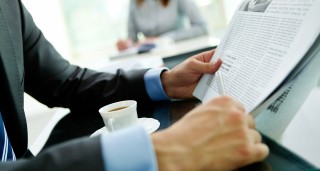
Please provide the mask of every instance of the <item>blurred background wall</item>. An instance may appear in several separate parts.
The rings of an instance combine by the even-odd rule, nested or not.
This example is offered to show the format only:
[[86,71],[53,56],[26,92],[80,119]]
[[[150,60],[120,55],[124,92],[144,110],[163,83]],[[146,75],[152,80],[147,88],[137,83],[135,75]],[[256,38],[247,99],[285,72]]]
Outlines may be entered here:
[[[128,8],[129,0],[43,0],[22,0],[27,8],[33,16],[36,23],[46,36],[64,57],[68,59],[75,64],[82,65],[85,60],[105,57],[116,52],[115,43],[119,38],[126,38],[127,34],[127,26]],[[228,23],[241,0],[194,0],[199,7],[209,27],[210,35],[220,38],[222,37]]]

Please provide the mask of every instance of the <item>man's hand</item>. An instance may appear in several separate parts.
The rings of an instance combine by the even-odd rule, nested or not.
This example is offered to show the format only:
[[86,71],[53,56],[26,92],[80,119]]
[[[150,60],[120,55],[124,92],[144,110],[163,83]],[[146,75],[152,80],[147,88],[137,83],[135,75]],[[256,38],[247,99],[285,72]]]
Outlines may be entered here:
[[161,78],[162,84],[167,95],[171,98],[193,98],[192,94],[199,80],[204,73],[213,73],[218,70],[221,64],[222,63],[220,59],[214,63],[209,63],[214,53],[214,49],[213,51],[204,52],[189,58],[171,70],[165,72],[161,74]]
[[152,135],[152,139],[156,153],[158,162],[159,170],[163,170],[167,171],[174,170],[194,171],[201,170],[221,171],[232,170],[262,160],[268,155],[269,151],[268,147],[261,143],[261,135],[255,129],[254,119],[251,116],[246,114],[242,105],[228,97],[224,96],[210,101],[198,107],[187,114],[175,124],[165,130],[157,132]]

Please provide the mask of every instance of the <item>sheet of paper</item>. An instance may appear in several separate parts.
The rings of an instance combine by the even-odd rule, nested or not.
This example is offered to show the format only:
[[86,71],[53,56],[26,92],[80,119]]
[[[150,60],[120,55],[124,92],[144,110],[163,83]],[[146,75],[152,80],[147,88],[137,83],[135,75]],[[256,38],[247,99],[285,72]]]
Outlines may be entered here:
[[[304,67],[298,75],[291,80],[287,82],[278,90],[280,92],[274,94],[275,98],[271,97],[270,99],[276,99],[269,103],[267,102],[265,107],[261,107],[262,111],[257,115],[256,120],[257,129],[272,138],[276,140],[280,137],[296,114],[304,103],[310,92],[313,88],[317,86],[317,82],[320,75],[320,58],[319,43],[317,52],[310,62]],[[281,94],[277,96],[276,94]]]
[[[224,79],[226,94],[243,103],[247,111],[250,112],[268,97],[288,75],[293,69],[300,62],[319,34],[320,30],[320,24],[318,16],[320,16],[320,0],[271,0],[265,11],[256,12],[248,11],[246,4],[251,2],[245,0],[234,15],[225,35],[211,61],[221,58],[224,63],[220,69]],[[202,77],[194,93],[195,96],[204,102],[215,97],[219,96],[215,75],[211,75],[207,74]]]

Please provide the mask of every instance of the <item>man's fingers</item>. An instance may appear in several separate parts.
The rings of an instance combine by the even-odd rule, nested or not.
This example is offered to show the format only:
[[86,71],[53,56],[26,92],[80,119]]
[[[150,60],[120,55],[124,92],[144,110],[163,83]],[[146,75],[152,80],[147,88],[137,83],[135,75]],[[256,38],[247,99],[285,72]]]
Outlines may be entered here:
[[212,68],[212,72],[216,72],[220,67],[222,63],[222,60],[219,58],[216,62],[212,63],[211,62]]
[[199,73],[206,73],[211,74],[217,71],[221,65],[222,63],[223,62],[219,59],[218,58],[217,62],[213,63],[207,62],[203,62],[196,59],[194,59],[194,61],[190,64],[195,66],[193,67],[194,71],[195,71]]
[[234,100],[235,105],[236,103],[237,108],[243,112],[245,112],[245,108],[243,104],[236,100]]
[[211,58],[212,58],[215,51],[216,50],[211,50],[209,51],[203,52],[195,56],[196,59],[203,62],[208,63],[210,62]]
[[258,131],[251,129],[249,130],[249,134],[251,141],[253,141],[254,144],[261,143],[262,139],[262,137],[260,133],[258,133]]
[[213,73],[217,71],[218,70],[222,63],[221,59],[219,59],[215,62],[210,62],[213,55],[215,51],[216,50],[213,50],[209,51],[203,52],[199,54],[194,56],[192,59],[191,65],[195,65],[194,69],[196,72],[203,73]]
[[245,159],[241,161],[241,165],[239,167],[254,163],[260,161],[264,160],[269,154],[269,149],[265,144],[259,143],[253,145],[250,150],[250,155],[247,155]]
[[221,96],[222,98],[228,100],[230,104],[230,105],[234,105],[236,108],[242,112],[245,112],[245,108],[244,108],[243,104],[238,101],[234,99],[230,96]]
[[231,97],[226,95],[222,96],[220,96],[216,98],[214,98],[208,101],[207,103],[210,105],[217,105],[221,107],[225,107],[231,110],[231,109],[236,110],[240,110],[241,112],[245,112],[245,109],[243,105],[239,102],[235,100]]
[[250,164],[251,163],[263,160],[264,159],[268,156],[269,152],[269,147],[268,149],[267,145],[261,143],[257,143],[253,148],[252,162],[251,160]]
[[256,128],[255,122],[253,118],[250,114],[247,114],[247,121],[249,128],[254,129]]
[[249,135],[251,138],[250,142],[251,141],[253,141],[250,148],[250,153],[251,153],[243,164],[245,165],[260,161],[264,159],[268,156],[269,152],[269,147],[262,143],[261,144],[262,138],[261,134],[256,131],[252,129],[249,130]]

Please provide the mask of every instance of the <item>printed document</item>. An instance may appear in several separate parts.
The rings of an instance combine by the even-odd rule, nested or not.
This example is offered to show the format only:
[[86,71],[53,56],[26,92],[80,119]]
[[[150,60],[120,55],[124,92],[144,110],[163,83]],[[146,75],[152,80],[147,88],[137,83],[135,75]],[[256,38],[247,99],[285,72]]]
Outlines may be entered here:
[[[213,62],[219,58],[224,62],[219,70],[224,80],[224,86],[226,94],[241,102],[244,105],[247,112],[251,112],[269,97],[297,66],[302,60],[319,35],[320,31],[320,24],[319,20],[320,12],[320,0],[260,0],[246,0],[241,3],[234,15],[229,25],[226,33],[215,53],[212,59]],[[202,77],[193,94],[196,97],[205,102],[215,97],[219,96],[218,85],[215,74],[207,74]]]

